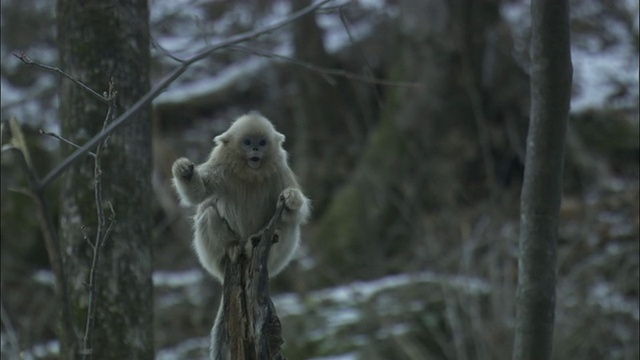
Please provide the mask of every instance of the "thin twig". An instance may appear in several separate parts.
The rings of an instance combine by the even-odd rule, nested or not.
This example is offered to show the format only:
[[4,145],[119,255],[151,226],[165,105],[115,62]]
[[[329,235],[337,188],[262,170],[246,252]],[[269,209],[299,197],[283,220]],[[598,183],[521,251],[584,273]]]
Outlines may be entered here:
[[25,64],[34,66],[50,71],[55,72],[69,79],[91,94],[96,97],[104,103],[108,103],[109,99],[101,95],[79,80],[68,74],[59,68],[47,65],[42,64],[38,62],[31,60],[25,53],[19,54],[14,53],[13,55],[20,60]]
[[[90,358],[93,352],[93,333],[95,317],[95,313],[97,305],[97,286],[99,271],[101,251],[109,236],[115,221],[115,214],[110,203],[111,214],[109,227],[104,231],[106,221],[104,212],[103,193],[102,183],[101,155],[103,149],[106,148],[109,137],[108,135],[102,143],[98,145],[94,159],[94,178],[95,188],[94,192],[98,222],[93,249],[93,254],[89,277],[89,297],[82,352],[83,359],[86,360]],[[109,82],[106,98],[109,99],[109,106],[103,124],[103,131],[112,120],[115,112],[117,91],[115,88],[115,82],[112,76]]]
[[[108,226],[104,233],[104,239],[108,239],[111,233],[116,222],[116,215],[112,206],[110,202],[108,203],[110,208],[111,214],[109,218],[110,221]],[[103,241],[100,245],[100,246],[104,246],[105,242]]]
[[341,22],[349,39],[349,43],[353,45],[357,48],[358,52],[361,57],[364,64],[365,64],[365,68],[369,73],[368,75],[372,76],[373,73],[372,68],[367,58],[364,54],[362,47],[356,42],[349,25],[347,19],[347,17],[345,13],[344,8],[341,8],[339,12]]
[[160,81],[148,92],[114,121],[103,131],[92,138],[79,149],[76,150],[45,176],[39,185],[39,189],[44,188],[59,176],[70,166],[76,162],[85,153],[96,146],[98,143],[129,120],[139,111],[148,104],[161,93],[179,77],[193,64],[207,57],[218,50],[224,48],[256,38],[260,36],[274,31],[287,25],[312,12],[327,3],[334,0],[324,0],[309,6],[291,15],[280,21],[261,29],[247,32],[233,36],[225,40],[211,46],[205,48],[201,52],[186,60]]
[[[481,98],[478,85],[475,80],[474,74],[470,60],[471,54],[469,49],[473,45],[466,43],[462,36],[455,37],[457,46],[460,53],[461,66],[463,81],[463,86],[467,93],[478,132],[478,141],[481,152],[487,184],[492,198],[496,198],[498,190],[495,172],[495,161],[491,151],[492,147],[490,133]],[[464,33],[466,29],[465,26],[470,27],[472,24],[465,24],[460,31]]]
[[1,322],[5,329],[5,333],[8,339],[7,340],[8,348],[7,355],[18,357],[20,353],[19,337],[13,325],[9,315],[5,308],[4,303],[0,300],[0,316]]
[[155,48],[162,54],[179,63],[183,63],[186,61],[174,55],[157,41],[156,40],[152,38],[151,41],[152,46]]
[[[80,146],[65,138],[55,133],[45,131],[41,129],[37,131],[42,135],[46,135],[52,137],[69,145],[79,149],[81,147]],[[95,158],[96,154],[94,152],[88,151],[87,154]]]
[[95,247],[95,245],[89,238],[87,232],[87,228],[83,225],[81,225],[80,228],[83,238],[85,241],[85,242],[89,244],[92,249],[96,248]]
[[240,51],[253,54],[267,58],[272,58],[282,60],[301,67],[326,75],[339,76],[354,80],[370,83],[382,85],[402,87],[418,87],[423,86],[419,83],[409,82],[399,82],[380,79],[370,76],[362,75],[341,69],[329,68],[322,67],[286,56],[277,54],[273,52],[263,50],[253,49],[241,46],[231,46],[230,50]]
[[[371,77],[373,77],[373,72],[372,67],[364,53],[362,46],[355,41],[349,26],[344,8],[339,9],[340,19],[344,29],[348,36],[350,43],[356,48],[361,57],[366,69]],[[382,98],[380,92],[380,90],[374,87],[373,90],[373,95],[375,96],[376,102],[380,107],[382,103]]]

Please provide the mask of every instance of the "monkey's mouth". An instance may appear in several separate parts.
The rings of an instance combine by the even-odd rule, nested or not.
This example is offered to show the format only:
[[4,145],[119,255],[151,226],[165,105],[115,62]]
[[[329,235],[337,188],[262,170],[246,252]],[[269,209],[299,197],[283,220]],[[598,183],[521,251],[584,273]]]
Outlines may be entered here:
[[256,156],[255,156],[248,158],[248,166],[253,169],[255,169],[259,167],[261,162],[261,158]]

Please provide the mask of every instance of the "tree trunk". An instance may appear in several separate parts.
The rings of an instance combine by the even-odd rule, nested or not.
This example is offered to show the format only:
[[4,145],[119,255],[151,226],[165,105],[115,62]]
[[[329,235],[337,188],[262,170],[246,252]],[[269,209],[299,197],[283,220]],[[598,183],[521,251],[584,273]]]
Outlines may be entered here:
[[532,23],[531,57],[532,61],[531,78],[531,115],[527,146],[525,172],[521,198],[521,220],[519,270],[516,329],[513,360],[541,359],[551,359],[554,321],[556,273],[556,247],[559,211],[561,198],[565,139],[570,99],[572,72],[569,35],[569,10],[567,0],[533,0],[531,5]]
[[[151,228],[150,204],[151,198],[151,162],[150,113],[148,109],[140,111],[128,125],[111,136],[101,156],[105,213],[110,214],[109,203],[113,206],[117,221],[110,236],[101,251],[101,260],[97,275],[95,326],[93,332],[92,359],[153,359]],[[57,0],[58,36],[61,68],[99,93],[106,91],[110,78],[114,79],[117,92],[117,113],[123,112],[149,90],[149,42],[147,1],[141,0],[128,1],[100,0],[81,1]],[[62,333],[62,358],[71,359],[78,357],[86,321],[89,290],[87,286],[92,259],[92,250],[83,233],[93,242],[97,227],[96,203],[94,199],[95,178],[93,172],[93,158],[88,157],[73,167],[63,176],[60,228],[64,264],[71,298],[71,309],[75,330],[74,334]],[[107,110],[107,105],[71,82],[65,81],[61,84],[60,101],[60,113],[63,136],[80,146],[101,130]],[[75,149],[67,148],[67,154]]]

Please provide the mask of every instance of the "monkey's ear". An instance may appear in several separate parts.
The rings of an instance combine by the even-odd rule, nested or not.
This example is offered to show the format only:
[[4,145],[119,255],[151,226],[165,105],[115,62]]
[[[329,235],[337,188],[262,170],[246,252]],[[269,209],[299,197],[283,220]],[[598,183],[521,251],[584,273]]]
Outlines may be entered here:
[[215,137],[213,141],[217,145],[227,144],[230,140],[230,137],[228,133],[226,132],[224,133],[219,135]]
[[281,144],[284,143],[284,142],[286,138],[282,133],[276,132],[275,138],[277,143]]

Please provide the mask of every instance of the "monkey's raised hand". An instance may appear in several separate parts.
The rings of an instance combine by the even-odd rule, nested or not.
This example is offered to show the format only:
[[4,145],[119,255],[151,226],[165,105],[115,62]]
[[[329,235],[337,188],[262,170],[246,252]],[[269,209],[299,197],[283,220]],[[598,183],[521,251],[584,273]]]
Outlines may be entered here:
[[197,205],[206,199],[208,196],[206,189],[197,167],[188,158],[181,158],[176,160],[172,166],[173,180],[174,185],[183,204],[192,206]]
[[188,159],[183,157],[175,161],[172,167],[172,172],[174,177],[184,179],[188,181],[192,178],[194,171],[194,163]]

